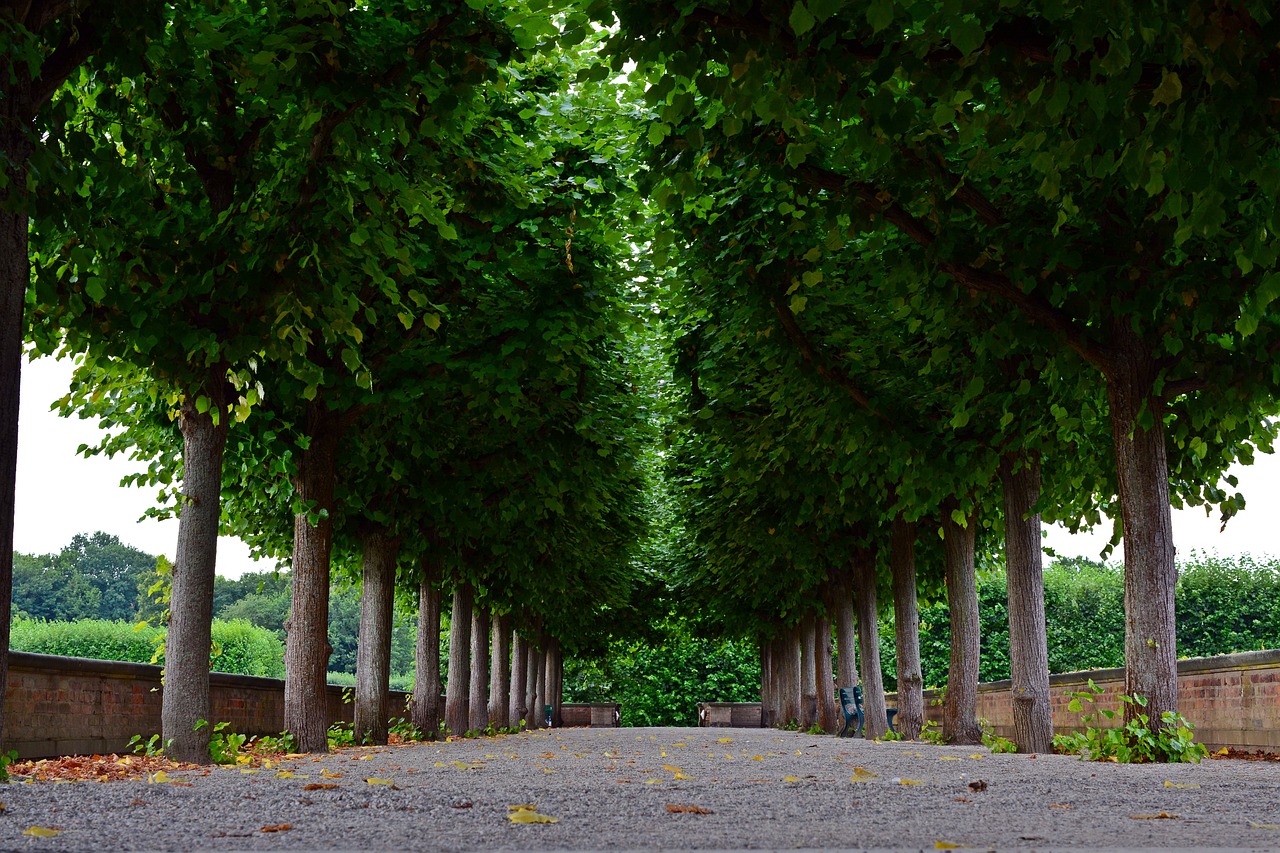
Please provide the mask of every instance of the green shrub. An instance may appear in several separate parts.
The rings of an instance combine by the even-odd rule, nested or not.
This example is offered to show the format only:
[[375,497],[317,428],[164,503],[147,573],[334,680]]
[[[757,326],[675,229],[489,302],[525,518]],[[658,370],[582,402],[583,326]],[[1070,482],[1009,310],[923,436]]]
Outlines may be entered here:
[[[165,637],[165,630],[151,625],[128,622],[91,619],[57,622],[18,618],[13,621],[11,644],[12,650],[91,659],[151,663],[158,643]],[[242,620],[224,621],[215,619],[211,628],[214,645],[210,667],[219,672],[279,678],[284,676],[283,645],[273,633]],[[162,654],[156,662],[163,665]]]

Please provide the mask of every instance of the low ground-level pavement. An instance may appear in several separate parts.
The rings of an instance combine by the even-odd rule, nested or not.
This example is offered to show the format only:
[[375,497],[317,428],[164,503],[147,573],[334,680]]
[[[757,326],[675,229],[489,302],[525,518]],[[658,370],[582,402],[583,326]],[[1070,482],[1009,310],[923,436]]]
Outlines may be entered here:
[[293,757],[265,767],[173,772],[139,781],[58,783],[37,781],[0,786],[0,850],[588,850],[866,848],[916,849],[1209,848],[1280,849],[1280,762],[1206,761],[1198,765],[1124,765],[1091,763],[1064,756],[995,755],[984,748],[848,739],[770,730],[710,728],[550,729],[491,738],[344,750],[330,755]]

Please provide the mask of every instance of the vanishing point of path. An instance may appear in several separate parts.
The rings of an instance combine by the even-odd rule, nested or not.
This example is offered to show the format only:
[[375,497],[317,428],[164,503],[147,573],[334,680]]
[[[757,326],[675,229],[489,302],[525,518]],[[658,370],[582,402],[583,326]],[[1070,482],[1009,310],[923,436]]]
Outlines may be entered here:
[[[253,773],[231,768],[169,774],[168,780],[16,784],[0,787],[0,850],[45,851],[88,850],[590,850],[864,848],[928,849],[1197,848],[1280,849],[1280,762],[1210,761],[1197,765],[1128,766],[1082,762],[1070,757],[992,755],[984,748],[874,742],[769,730],[702,728],[564,729],[485,739],[346,750],[324,757],[299,757]],[[32,827],[59,827],[56,838],[23,834]]]

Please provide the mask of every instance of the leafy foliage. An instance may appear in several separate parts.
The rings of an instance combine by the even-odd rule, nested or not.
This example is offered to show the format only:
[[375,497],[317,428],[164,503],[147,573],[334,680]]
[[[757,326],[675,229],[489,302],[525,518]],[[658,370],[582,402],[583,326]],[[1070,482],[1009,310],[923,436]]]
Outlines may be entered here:
[[[1095,761],[1115,761],[1119,763],[1174,762],[1198,763],[1208,752],[1204,744],[1194,742],[1194,726],[1178,713],[1164,712],[1161,726],[1151,726],[1147,713],[1126,714],[1127,722],[1121,727],[1093,727],[1093,723],[1117,717],[1117,711],[1096,708],[1095,698],[1104,691],[1090,680],[1085,690],[1073,692],[1068,707],[1069,711],[1080,713],[1084,730],[1076,733],[1054,735],[1054,746],[1058,751]],[[1144,709],[1148,703],[1143,697],[1120,695],[1121,705]]]

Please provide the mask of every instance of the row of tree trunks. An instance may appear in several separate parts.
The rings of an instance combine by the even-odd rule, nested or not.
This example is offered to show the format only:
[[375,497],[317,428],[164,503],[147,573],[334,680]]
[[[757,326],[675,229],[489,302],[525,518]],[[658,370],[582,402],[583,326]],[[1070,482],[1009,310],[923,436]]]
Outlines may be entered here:
[[357,652],[357,677],[353,733],[357,743],[387,744],[388,739],[389,685],[394,594],[400,539],[381,526],[366,531],[363,537],[363,566],[361,611]]

